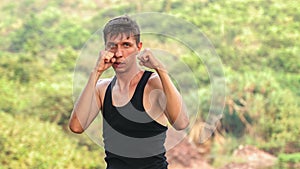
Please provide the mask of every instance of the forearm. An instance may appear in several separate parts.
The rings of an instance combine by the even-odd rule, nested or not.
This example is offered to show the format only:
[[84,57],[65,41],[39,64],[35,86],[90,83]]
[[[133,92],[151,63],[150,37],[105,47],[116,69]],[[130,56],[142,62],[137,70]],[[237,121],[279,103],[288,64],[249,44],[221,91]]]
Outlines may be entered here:
[[188,126],[189,122],[185,107],[182,99],[180,94],[172,82],[163,64],[153,56],[153,54],[149,49],[145,49],[144,51],[139,54],[138,58],[140,61],[140,65],[142,65],[152,69],[155,69],[159,76],[161,81],[163,90],[165,97],[165,101],[159,101],[159,103],[161,107],[166,106],[166,110],[163,110],[169,121],[173,126],[175,129],[180,130],[185,128]]
[[189,120],[186,111],[186,109],[181,96],[171,80],[166,70],[164,69],[156,69],[157,72],[161,80],[162,86],[163,86],[163,90],[165,97],[166,115],[170,122],[174,127],[174,128],[179,130],[183,129],[187,127],[189,123]]
[[89,125],[98,113],[100,109],[100,105],[97,97],[98,97],[96,90],[96,85],[98,78],[103,74],[98,72],[94,71],[91,73],[87,83],[81,94],[75,104],[72,113],[69,125],[71,130],[74,132],[79,133],[83,132]]

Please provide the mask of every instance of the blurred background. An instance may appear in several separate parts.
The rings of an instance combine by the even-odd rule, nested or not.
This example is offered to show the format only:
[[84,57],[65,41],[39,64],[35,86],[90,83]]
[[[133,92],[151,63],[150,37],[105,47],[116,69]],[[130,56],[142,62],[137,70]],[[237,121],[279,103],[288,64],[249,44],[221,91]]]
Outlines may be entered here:
[[[205,66],[199,58],[190,51],[178,57],[191,68],[196,75],[197,83],[203,88],[193,92],[200,93],[200,98],[195,98],[191,91],[191,102],[198,99],[201,105],[191,117],[197,122],[190,128],[186,142],[180,152],[185,154],[170,155],[169,159],[174,161],[174,168],[186,168],[199,167],[198,161],[205,162],[206,168],[230,168],[246,166],[254,168],[298,168],[300,161],[300,132],[299,128],[300,114],[300,40],[300,2],[292,0],[189,0],[185,1],[177,0],[122,1],[116,0],[82,0],[21,0],[17,2],[2,0],[0,4],[0,105],[0,169],[14,168],[46,169],[51,168],[84,168],[89,169],[105,167],[103,149],[90,140],[86,135],[71,134],[67,126],[73,103],[73,78],[76,61],[85,42],[112,17],[143,12],[162,12],[190,22],[195,25],[210,39],[222,61],[226,79],[226,103],[222,118],[214,135],[204,143],[199,142],[205,116],[209,110],[210,102],[210,80]],[[175,49],[171,40],[157,39],[157,41],[147,42],[149,47],[159,43],[167,49]],[[180,159],[187,155],[191,157],[185,160]],[[183,78],[188,76],[181,72]],[[266,166],[261,164],[270,161]],[[196,161],[185,162],[192,159]]]

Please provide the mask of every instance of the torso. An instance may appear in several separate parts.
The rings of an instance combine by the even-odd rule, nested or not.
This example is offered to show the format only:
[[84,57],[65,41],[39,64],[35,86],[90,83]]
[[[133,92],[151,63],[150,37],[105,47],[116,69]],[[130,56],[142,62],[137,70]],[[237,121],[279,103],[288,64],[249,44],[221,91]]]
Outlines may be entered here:
[[152,73],[150,72],[147,72],[139,74],[132,79],[126,90],[120,90],[117,79],[115,78],[103,81],[102,85],[104,85],[100,93],[103,118],[103,138],[105,153],[106,155],[105,160],[107,164],[107,169],[124,168],[124,169],[141,168],[158,169],[156,168],[166,169],[168,164],[165,155],[166,150],[164,146],[166,138],[166,132],[168,128],[165,125],[164,121],[160,121],[164,115],[163,115],[156,119],[157,114],[163,114],[161,108],[157,106],[158,94],[151,94],[154,89],[159,88],[159,86],[155,86],[159,79],[155,79],[155,75],[151,77]]
[[[159,77],[156,73],[152,73],[152,74],[147,83],[144,90],[143,104],[147,114],[154,120],[160,124],[164,126],[167,126],[167,119],[163,111],[164,111],[158,103],[158,100],[161,94],[162,90]],[[117,82],[113,88],[112,93],[112,101],[114,106],[119,107],[126,105],[130,100],[133,96],[134,93],[137,85],[141,78],[143,74],[143,72],[141,72],[137,74],[135,78],[133,78],[129,86],[126,90],[121,90],[117,84]],[[105,91],[106,91],[108,86],[112,80],[112,78],[110,79],[104,79],[98,82],[97,87],[100,97],[101,107],[103,107],[103,104],[105,95]]]

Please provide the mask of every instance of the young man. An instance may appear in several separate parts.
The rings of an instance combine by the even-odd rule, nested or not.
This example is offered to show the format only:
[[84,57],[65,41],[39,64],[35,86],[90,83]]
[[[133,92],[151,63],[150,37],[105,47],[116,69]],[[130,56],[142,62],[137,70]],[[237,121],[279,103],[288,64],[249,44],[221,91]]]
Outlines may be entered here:
[[[95,67],[90,74],[88,82],[77,102],[74,107],[70,120],[69,126],[72,131],[76,133],[82,133],[91,123],[101,109],[103,117],[103,130],[104,146],[106,155],[105,160],[107,164],[107,169],[166,169],[168,164],[166,161],[164,144],[166,136],[167,126],[169,122],[175,129],[180,130],[184,129],[188,126],[189,122],[181,96],[173,84],[163,64],[153,56],[153,53],[148,49],[141,51],[142,47],[142,43],[140,40],[140,29],[136,22],[127,16],[122,16],[110,20],[105,26],[103,31],[104,35],[105,50],[101,51]],[[115,75],[112,79],[100,79],[102,73],[110,67],[114,67]],[[141,65],[154,70],[155,72],[143,70],[137,65],[137,58]]]

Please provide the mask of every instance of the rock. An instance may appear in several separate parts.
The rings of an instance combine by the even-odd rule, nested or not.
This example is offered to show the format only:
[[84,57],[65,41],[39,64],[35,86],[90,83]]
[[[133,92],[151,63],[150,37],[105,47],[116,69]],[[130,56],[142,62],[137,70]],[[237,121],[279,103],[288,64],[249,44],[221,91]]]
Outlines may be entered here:
[[[189,142],[187,137],[184,137],[177,145],[169,150],[168,150],[166,154],[169,165],[168,169],[213,169],[206,161],[206,159],[202,156],[193,143]],[[171,132],[169,132],[169,137],[172,137],[173,134],[171,130]]]
[[221,168],[222,169],[265,169],[274,166],[276,162],[276,157],[255,147],[253,146],[248,145],[244,146],[240,146],[237,150],[235,150],[233,154],[233,158],[238,160],[242,162],[238,163],[233,162]]

